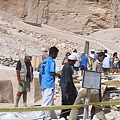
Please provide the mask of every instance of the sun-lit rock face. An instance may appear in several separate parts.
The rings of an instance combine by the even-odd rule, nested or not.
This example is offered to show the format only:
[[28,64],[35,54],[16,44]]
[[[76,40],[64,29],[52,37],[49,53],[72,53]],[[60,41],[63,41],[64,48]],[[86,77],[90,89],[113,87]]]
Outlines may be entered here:
[[105,29],[111,27],[120,27],[120,13],[118,12],[116,12],[120,10],[120,2],[117,0],[0,0],[0,10],[6,11],[18,17],[23,19],[28,22],[37,23],[39,24],[44,23],[51,26],[56,28],[73,32],[79,34],[83,34],[87,35],[97,31]]

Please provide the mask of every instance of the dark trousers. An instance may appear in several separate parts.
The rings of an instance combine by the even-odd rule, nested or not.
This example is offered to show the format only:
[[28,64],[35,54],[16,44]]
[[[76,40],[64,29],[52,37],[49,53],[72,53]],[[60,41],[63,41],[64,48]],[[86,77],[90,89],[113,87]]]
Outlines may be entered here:
[[[76,95],[72,93],[70,94],[66,93],[62,93],[62,105],[73,105],[75,100],[77,96],[77,93]],[[67,116],[69,116],[71,109],[64,109],[66,110],[62,110],[61,113],[60,118],[64,117],[66,120],[67,120]]]

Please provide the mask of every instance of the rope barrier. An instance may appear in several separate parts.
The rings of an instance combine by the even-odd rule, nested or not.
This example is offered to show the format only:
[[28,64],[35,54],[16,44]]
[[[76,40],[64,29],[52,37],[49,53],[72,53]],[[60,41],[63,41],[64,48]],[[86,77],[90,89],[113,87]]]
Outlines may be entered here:
[[21,108],[23,107],[19,108],[0,108],[0,112],[21,112],[34,111],[38,111],[53,110],[68,109],[74,108],[75,109],[87,106],[91,105],[95,106],[108,105],[120,105],[120,100],[115,100],[117,101],[107,101],[94,103],[90,103],[86,105],[82,104],[76,105],[69,105],[57,106],[53,106],[39,107],[27,107]]

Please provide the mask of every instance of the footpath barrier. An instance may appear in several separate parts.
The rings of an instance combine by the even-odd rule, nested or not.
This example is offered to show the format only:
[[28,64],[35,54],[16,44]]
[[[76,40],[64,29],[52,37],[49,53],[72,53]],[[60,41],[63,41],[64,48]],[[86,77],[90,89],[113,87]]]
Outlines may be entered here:
[[69,109],[74,108],[74,109],[83,107],[91,105],[96,106],[102,107],[100,106],[102,105],[106,106],[104,105],[120,105],[120,100],[115,100],[117,101],[107,101],[94,103],[90,103],[86,105],[85,104],[73,105],[69,105],[57,106],[53,106],[39,107],[33,107],[35,106],[31,107],[27,107],[21,108],[23,107],[19,108],[0,108],[0,112],[20,112],[35,111],[41,111],[50,110],[54,110]]

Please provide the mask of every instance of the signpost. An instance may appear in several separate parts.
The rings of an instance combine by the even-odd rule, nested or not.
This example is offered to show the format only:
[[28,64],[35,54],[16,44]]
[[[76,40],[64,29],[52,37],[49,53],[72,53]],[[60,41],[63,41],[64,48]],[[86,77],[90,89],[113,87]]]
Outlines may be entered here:
[[89,41],[85,41],[84,51],[87,56],[88,56],[89,52]]
[[[90,98],[91,89],[100,89],[101,77],[101,73],[100,72],[90,71],[84,71],[84,73],[82,85],[83,88],[87,88],[86,96],[85,100],[85,104],[89,104]],[[88,108],[89,107],[84,107],[84,111],[83,120],[89,119]]]

